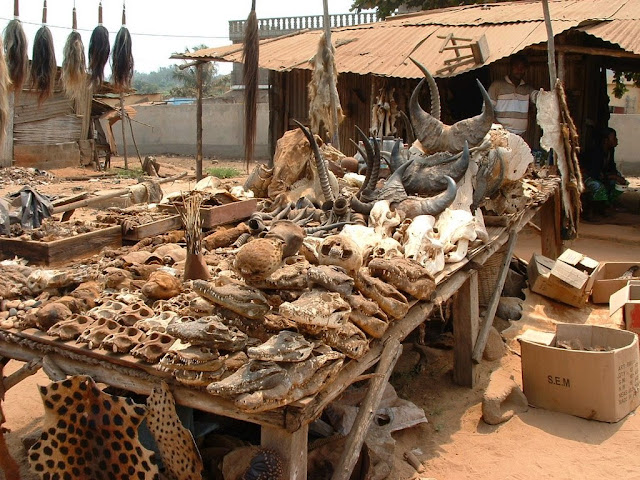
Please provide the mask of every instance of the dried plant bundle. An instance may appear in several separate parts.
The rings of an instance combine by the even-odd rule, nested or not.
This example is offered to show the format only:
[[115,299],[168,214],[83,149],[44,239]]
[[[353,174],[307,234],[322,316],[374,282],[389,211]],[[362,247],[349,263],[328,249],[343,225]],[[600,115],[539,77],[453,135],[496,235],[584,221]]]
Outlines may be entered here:
[[197,255],[201,253],[202,235],[202,221],[200,213],[200,209],[203,201],[202,195],[196,192],[182,195],[182,206],[178,209],[182,218],[183,223],[185,226],[185,239],[187,246],[187,252],[191,254]]
[[57,70],[57,66],[53,40],[51,32],[47,26],[43,25],[36,33],[34,40],[31,69],[31,79],[32,87],[39,92],[39,103],[41,103],[49,97],[53,92]]
[[28,44],[26,36],[21,23],[17,18],[9,22],[4,32],[4,50],[6,53],[6,60],[10,78],[15,92],[21,91],[23,85],[28,75],[28,68],[29,64],[28,55]]
[[252,8],[246,23],[243,53],[243,82],[245,86],[245,154],[247,173],[254,154],[257,126],[257,105],[258,83],[259,42],[258,25],[257,16],[255,10],[255,0],[252,3]]

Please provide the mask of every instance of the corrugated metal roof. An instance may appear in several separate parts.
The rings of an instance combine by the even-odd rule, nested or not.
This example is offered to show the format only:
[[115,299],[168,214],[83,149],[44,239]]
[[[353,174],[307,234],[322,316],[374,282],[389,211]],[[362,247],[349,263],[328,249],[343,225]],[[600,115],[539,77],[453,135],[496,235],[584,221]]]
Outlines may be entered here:
[[632,20],[621,20],[619,21],[603,22],[595,25],[579,28],[579,30],[611,43],[616,44],[627,51],[640,55],[640,22]]
[[[453,51],[439,52],[444,36],[452,34],[458,37],[476,39],[485,34],[489,48],[489,55],[483,66],[514,54],[529,46],[547,41],[541,3],[537,1],[526,1],[456,7],[396,17],[384,22],[340,28],[332,30],[332,40],[336,48],[336,63],[338,71],[365,75],[370,74],[403,78],[419,78],[423,76],[408,58],[412,56],[434,73],[445,66],[445,60],[453,57]],[[554,35],[576,27],[587,33],[619,45],[626,50],[640,55],[640,0],[558,0],[549,2]],[[263,40],[260,44],[260,67],[278,71],[311,68],[309,60],[315,55],[321,31],[302,32],[279,38]],[[242,62],[242,45],[235,45],[205,49],[183,55],[187,58],[234,62]],[[452,72],[453,76],[483,65],[463,66]]]

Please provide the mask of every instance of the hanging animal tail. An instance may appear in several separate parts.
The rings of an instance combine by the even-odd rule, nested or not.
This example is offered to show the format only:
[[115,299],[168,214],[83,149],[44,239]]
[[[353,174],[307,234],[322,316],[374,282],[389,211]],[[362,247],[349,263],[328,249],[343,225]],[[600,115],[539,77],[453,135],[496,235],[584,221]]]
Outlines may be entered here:
[[0,39],[0,155],[2,152],[2,146],[4,141],[9,115],[10,115],[8,98],[11,81],[9,75],[8,68],[5,57],[2,41]]
[[47,19],[47,1],[44,0],[43,6],[42,27],[37,31],[34,39],[31,69],[31,79],[32,87],[36,89],[39,93],[39,98],[38,100],[40,104],[50,96],[53,92],[57,70],[57,65],[53,40],[51,32],[46,25]]
[[247,173],[249,170],[249,166],[253,158],[255,146],[257,123],[258,68],[259,56],[259,43],[258,24],[255,9],[255,0],[252,0],[252,8],[246,23],[243,54],[243,81],[245,88],[245,156]]
[[109,58],[110,48],[110,43],[108,30],[102,24],[102,2],[100,2],[98,12],[98,25],[93,31],[90,39],[88,52],[90,81],[93,86],[98,86],[104,82],[104,70]]
[[131,86],[134,70],[134,61],[132,53],[132,45],[131,36],[126,26],[126,19],[125,6],[123,2],[122,25],[115,38],[111,59],[112,63],[112,82],[115,90],[120,91],[128,90]]
[[86,83],[85,78],[86,66],[84,46],[81,36],[77,30],[77,21],[75,1],[72,16],[72,31],[68,37],[63,51],[62,74],[62,79],[63,87],[67,96],[74,99],[80,99],[86,90]]
[[20,92],[25,81],[28,75],[28,68],[29,64],[28,55],[28,44],[26,36],[19,18],[19,0],[14,0],[14,19],[10,21],[5,30],[4,35],[4,48],[6,52],[6,59],[9,75],[14,91]]

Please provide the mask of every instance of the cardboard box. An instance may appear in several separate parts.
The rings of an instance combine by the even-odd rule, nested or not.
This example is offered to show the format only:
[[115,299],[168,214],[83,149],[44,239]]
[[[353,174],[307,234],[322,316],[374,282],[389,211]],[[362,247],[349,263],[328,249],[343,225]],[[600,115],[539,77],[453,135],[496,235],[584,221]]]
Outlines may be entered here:
[[590,294],[593,284],[595,274],[599,263],[572,250],[567,250],[556,261],[535,253],[529,263],[528,270],[529,286],[532,291],[569,305],[579,307],[585,304]]
[[613,322],[620,325],[624,325],[626,329],[640,335],[640,280],[630,280],[623,288],[611,295],[610,300],[610,316]]
[[[555,342],[551,346],[536,343],[520,337],[523,384],[523,389],[530,405],[599,421],[616,422],[623,418],[640,404],[640,377],[639,372],[640,356],[637,334],[627,331],[591,325],[557,324]],[[597,347],[612,348],[608,351],[571,350],[555,347],[560,341],[573,341],[587,348]]]
[[640,260],[637,262],[602,262],[596,272],[592,293],[592,297],[591,301],[594,303],[609,303],[610,296],[622,288],[627,284],[628,279],[618,278],[633,266],[640,266]]

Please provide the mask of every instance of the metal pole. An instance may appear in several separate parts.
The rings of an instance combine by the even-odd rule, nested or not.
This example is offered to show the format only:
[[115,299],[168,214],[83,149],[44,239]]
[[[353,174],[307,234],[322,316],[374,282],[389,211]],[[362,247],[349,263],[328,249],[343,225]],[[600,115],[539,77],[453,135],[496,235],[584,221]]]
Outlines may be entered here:
[[[339,132],[338,123],[337,105],[338,101],[336,97],[337,93],[337,85],[335,92],[332,84],[330,99],[330,104],[332,115],[332,120],[334,127],[332,142],[333,146],[339,150],[340,150]],[[325,36],[327,48],[332,49],[330,20],[328,6],[328,0],[323,0],[324,15],[323,19]],[[333,71],[333,62],[330,62],[328,66],[327,65],[329,75],[333,83],[334,76],[338,73]]]
[[202,61],[196,65],[197,96],[197,124],[196,128],[197,140],[196,169],[196,180],[198,181],[203,178],[203,166],[202,137],[203,128],[202,125],[202,108],[203,86],[203,73],[202,71],[203,65]]

